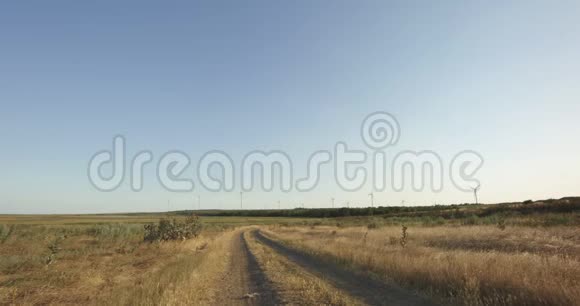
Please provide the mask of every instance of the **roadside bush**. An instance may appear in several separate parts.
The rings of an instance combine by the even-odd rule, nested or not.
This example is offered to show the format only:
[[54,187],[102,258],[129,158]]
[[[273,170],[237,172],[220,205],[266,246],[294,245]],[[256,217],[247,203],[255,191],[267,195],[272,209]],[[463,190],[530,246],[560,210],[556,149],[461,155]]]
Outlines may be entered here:
[[144,226],[145,231],[144,240],[148,242],[178,240],[184,240],[194,238],[200,234],[202,227],[201,221],[197,215],[191,215],[182,221],[175,219],[161,219],[158,224],[148,224]]

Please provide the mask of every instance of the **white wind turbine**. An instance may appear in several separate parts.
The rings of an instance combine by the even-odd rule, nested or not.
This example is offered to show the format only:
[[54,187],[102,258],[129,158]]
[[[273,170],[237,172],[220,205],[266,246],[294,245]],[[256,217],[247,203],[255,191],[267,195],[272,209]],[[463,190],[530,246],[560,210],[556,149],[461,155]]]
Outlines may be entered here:
[[471,189],[473,190],[475,199],[475,204],[478,204],[478,198],[477,193],[480,187],[480,184],[479,184],[474,188],[472,187]]

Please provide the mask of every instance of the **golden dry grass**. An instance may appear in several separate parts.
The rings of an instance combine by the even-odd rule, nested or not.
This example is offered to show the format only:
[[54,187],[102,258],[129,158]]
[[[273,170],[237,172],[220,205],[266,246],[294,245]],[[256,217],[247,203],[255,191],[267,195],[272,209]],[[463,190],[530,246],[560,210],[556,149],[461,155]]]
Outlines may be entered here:
[[393,281],[409,288],[418,289],[447,303],[452,302],[469,305],[578,305],[580,301],[580,265],[578,253],[580,228],[545,228],[510,227],[503,231],[494,226],[479,226],[445,227],[409,227],[409,239],[407,247],[403,250],[398,241],[401,231],[401,227],[388,227],[372,230],[360,227],[343,229],[328,227],[311,228],[299,227],[273,227],[267,233],[304,251],[378,276],[388,281]]

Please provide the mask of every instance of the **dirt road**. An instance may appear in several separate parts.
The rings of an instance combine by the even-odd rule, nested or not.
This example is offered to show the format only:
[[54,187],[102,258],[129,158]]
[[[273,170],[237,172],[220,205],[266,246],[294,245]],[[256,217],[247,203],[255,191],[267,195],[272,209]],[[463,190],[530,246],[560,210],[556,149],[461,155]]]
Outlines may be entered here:
[[214,303],[216,305],[275,305],[280,304],[277,296],[270,283],[261,269],[254,256],[250,251],[244,233],[246,232],[240,232],[234,236],[231,245],[231,251],[229,268],[222,280],[222,292]]
[[288,258],[302,268],[330,283],[337,288],[346,292],[350,295],[370,305],[434,305],[431,302],[424,298],[395,286],[386,284],[380,281],[368,277],[361,274],[354,273],[331,263],[323,261],[306,254],[299,252],[263,235],[260,231],[256,230],[251,232],[256,239],[266,245],[279,254]]
[[[258,261],[256,256],[252,252],[251,245],[261,244],[260,248],[265,248],[271,256],[278,256],[292,265],[299,270],[303,270],[302,277],[307,274],[309,278],[314,278],[316,282],[321,282],[360,304],[373,305],[434,305],[431,301],[393,285],[388,285],[381,281],[342,268],[332,263],[322,261],[314,257],[291,248],[263,234],[257,229],[247,229],[235,235],[231,243],[231,258],[228,271],[224,276],[222,286],[222,293],[214,305],[264,305],[297,304],[308,304],[308,302],[295,301],[297,294],[295,289],[290,288],[285,280],[280,281],[280,275],[268,275],[263,268],[265,264]],[[284,294],[293,290],[291,299],[285,298]],[[276,279],[276,283],[272,283],[272,279]],[[249,245],[248,240],[254,241]]]

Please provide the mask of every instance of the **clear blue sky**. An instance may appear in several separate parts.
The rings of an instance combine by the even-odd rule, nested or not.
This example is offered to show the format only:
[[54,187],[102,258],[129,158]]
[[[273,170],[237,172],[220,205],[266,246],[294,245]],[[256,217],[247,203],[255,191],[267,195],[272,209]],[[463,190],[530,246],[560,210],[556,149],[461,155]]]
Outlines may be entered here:
[[[479,151],[486,160],[479,177],[482,182],[481,201],[493,202],[579,195],[580,165],[579,117],[580,113],[580,3],[576,1],[347,1],[157,1],[5,1],[0,6],[0,213],[61,213],[165,210],[170,198],[174,209],[191,207],[192,194],[176,194],[162,190],[149,172],[142,193],[131,192],[127,185],[112,193],[94,191],[85,174],[88,161],[97,150],[109,149],[114,135],[123,134],[127,139],[129,152],[151,149],[157,157],[168,150],[179,149],[198,159],[206,150],[222,149],[238,160],[250,150],[285,150],[300,162],[317,149],[330,149],[340,139],[360,148],[359,125],[366,114],[380,110],[396,115],[403,131],[396,150],[434,150],[447,159],[462,149]],[[327,206],[332,195],[340,202],[368,203],[367,191],[344,193],[327,184],[310,193],[248,193],[248,207],[263,207],[280,199],[286,208],[303,201],[308,206]],[[469,202],[472,196],[447,186],[442,193],[386,192],[375,195],[376,203],[398,204],[402,201],[419,204]],[[235,208],[238,193],[201,193],[204,208]]]

